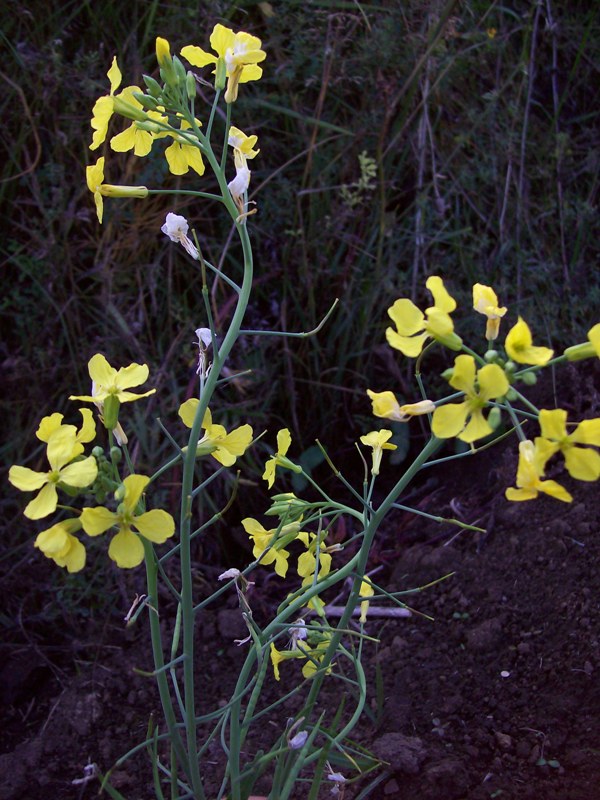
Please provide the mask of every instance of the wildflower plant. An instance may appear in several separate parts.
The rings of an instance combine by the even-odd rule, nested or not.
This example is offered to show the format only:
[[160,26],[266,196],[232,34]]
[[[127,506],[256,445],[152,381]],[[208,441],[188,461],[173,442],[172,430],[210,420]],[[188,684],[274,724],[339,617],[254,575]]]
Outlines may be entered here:
[[[385,331],[389,347],[414,360],[420,396],[399,400],[391,387],[366,391],[376,418],[407,425],[417,415],[429,429],[428,440],[407,469],[397,475],[389,459],[396,447],[389,427],[364,432],[357,443],[364,472],[362,486],[355,488],[318,442],[327,464],[351,501],[339,502],[321,487],[299,462],[289,429],[266,432],[271,449],[261,476],[269,490],[277,486],[262,520],[248,517],[231,521],[230,507],[207,513],[212,483],[232,470],[245,470],[244,454],[257,443],[252,425],[224,426],[230,375],[223,368],[241,334],[306,337],[319,332],[248,331],[241,328],[253,287],[253,258],[249,226],[257,208],[248,202],[252,163],[260,154],[257,134],[249,135],[232,124],[233,107],[244,84],[260,79],[266,54],[256,36],[215,25],[208,51],[192,43],[179,52],[192,69],[187,69],[163,37],[155,40],[159,79],[143,75],[144,89],[134,84],[121,89],[122,75],[115,57],[108,72],[109,88],[93,107],[91,151],[104,147],[143,158],[161,149],[171,174],[199,181],[201,189],[182,189],[186,195],[219,203],[230,220],[243,252],[243,267],[216,267],[204,259],[196,233],[172,203],[173,190],[104,183],[111,159],[103,154],[87,170],[87,184],[102,224],[105,198],[164,196],[170,198],[162,231],[189,262],[190,274],[201,277],[196,395],[174,405],[172,419],[163,429],[173,448],[172,458],[143,475],[137,470],[127,444],[127,408],[153,394],[148,365],[134,363],[117,369],[99,352],[89,360],[90,394],[72,394],[69,400],[96,406],[80,408],[81,426],[65,422],[62,410],[42,419],[36,436],[45,446],[45,462],[39,470],[15,464],[8,478],[17,489],[34,495],[23,512],[31,521],[52,518],[33,543],[47,557],[70,572],[83,570],[90,543],[108,542],[107,553],[119,568],[133,569],[145,563],[148,600],[126,618],[131,625],[143,612],[148,617],[162,720],[116,764],[142,749],[149,751],[156,799],[250,798],[259,777],[268,775],[272,800],[293,797],[299,780],[311,785],[304,796],[316,797],[321,784],[338,793],[377,764],[357,750],[348,738],[363,716],[368,690],[362,659],[370,607],[382,598],[404,607],[399,595],[380,589],[368,575],[369,557],[376,534],[387,514],[395,507],[423,514],[398,502],[421,469],[474,454],[494,438],[504,438],[499,427],[503,419],[520,438],[516,486],[505,490],[509,501],[528,501],[543,493],[566,503],[573,499],[563,486],[545,476],[550,459],[561,458],[573,479],[591,481],[600,479],[600,419],[568,422],[564,409],[538,409],[525,395],[541,369],[564,361],[600,357],[600,323],[591,328],[587,342],[571,346],[561,356],[536,343],[528,325],[520,316],[499,344],[501,323],[509,313],[490,286],[473,286],[473,310],[487,319],[481,347],[467,345],[455,330],[457,305],[440,276],[430,276],[425,283],[434,301],[423,313],[409,298],[398,298],[386,312],[394,324]],[[197,696],[202,677],[195,655],[203,611],[234,591],[248,635],[239,642],[246,656],[228,702],[213,709]],[[192,542],[225,517],[245,532],[252,555],[246,569],[226,568],[209,594],[200,598],[192,577]],[[259,623],[253,614],[250,587],[271,572],[286,583],[271,619]],[[428,396],[421,367],[433,347],[448,353],[448,395],[436,400]],[[225,331],[215,329],[209,296],[211,280],[223,281],[235,296],[235,309]],[[174,468],[181,472],[178,518],[158,505],[155,487]],[[214,78],[214,98],[207,110],[197,108],[196,79]],[[281,489],[289,474],[299,474],[312,491],[308,500]],[[341,618],[332,619],[327,601],[349,583],[350,589]],[[323,706],[321,693],[325,683],[335,682],[348,704]],[[278,701],[266,706],[262,691],[268,679],[285,683]],[[221,741],[224,755],[219,788],[214,789],[213,741]],[[332,529],[340,518],[353,533],[347,541],[333,541]],[[437,457],[446,440],[463,441],[463,452]],[[111,783],[109,770],[102,783],[112,798],[124,797]],[[281,703],[294,698],[293,718],[282,718]],[[392,489],[379,491],[379,474],[392,479]],[[160,604],[159,581],[173,602]],[[252,743],[255,729],[262,730],[261,750]],[[232,479],[228,484],[241,492],[247,483]],[[160,625],[173,607],[174,625]],[[274,728],[262,723],[267,714]]]

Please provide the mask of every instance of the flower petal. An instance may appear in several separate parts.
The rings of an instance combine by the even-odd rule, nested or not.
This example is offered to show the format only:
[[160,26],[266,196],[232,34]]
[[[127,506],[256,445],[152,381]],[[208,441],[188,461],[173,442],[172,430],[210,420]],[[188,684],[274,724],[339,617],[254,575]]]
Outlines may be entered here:
[[435,436],[442,439],[455,437],[461,432],[464,427],[469,411],[469,407],[467,401],[459,404],[447,404],[436,408],[433,414],[432,421],[432,431]]
[[115,525],[119,523],[119,516],[105,507],[100,506],[93,508],[83,508],[80,518],[83,528],[86,534],[93,537],[101,534]]
[[125,489],[125,495],[123,504],[127,512],[134,513],[141,496],[147,485],[150,481],[150,478],[142,475],[133,474],[126,477],[123,481],[123,485]]
[[542,437],[556,441],[561,441],[567,437],[567,430],[566,426],[567,416],[567,412],[562,409],[541,409],[539,415],[539,421]]
[[448,314],[455,310],[457,304],[445,288],[443,281],[439,276],[432,276],[427,279],[426,284],[427,289],[430,291],[434,298],[434,303],[435,307]]
[[581,444],[600,446],[600,418],[594,418],[596,419],[585,420],[579,423],[573,432],[569,437],[569,441]]
[[63,468],[60,472],[60,481],[71,487],[79,488],[83,488],[92,484],[96,478],[98,472],[97,463],[94,456],[90,456],[80,461],[75,462]]
[[165,511],[160,509],[155,509],[134,517],[132,524],[137,530],[142,535],[148,540],[158,544],[162,544],[169,538],[174,535],[175,529],[175,523],[173,517]]
[[132,532],[129,528],[122,528],[111,541],[108,552],[110,558],[121,568],[133,568],[141,564],[144,558],[144,547],[138,536]]
[[412,301],[406,298],[402,298],[395,301],[393,305],[386,311],[395,325],[398,333],[403,336],[411,336],[423,330],[425,322],[425,316]]
[[494,431],[484,417],[481,409],[478,408],[471,411],[471,416],[469,421],[464,430],[458,436],[459,439],[468,443],[484,438]]
[[565,465],[570,475],[578,480],[587,481],[597,481],[600,477],[600,456],[594,449],[578,447],[573,446],[568,448],[564,453],[565,461]]
[[289,448],[291,444],[291,435],[289,429],[285,428],[280,430],[277,435],[277,454],[281,456],[286,455]]
[[390,327],[386,329],[386,340],[391,347],[398,350],[408,357],[415,358],[420,355],[428,335],[427,333],[411,336],[406,336],[400,335]]
[[29,468],[17,465],[10,467],[8,478],[9,482],[18,489],[22,491],[34,491],[41,488],[48,480],[48,474],[35,471]]
[[110,365],[105,357],[101,354],[95,354],[88,363],[88,370],[90,377],[94,383],[103,387],[112,386],[116,375],[116,370]]
[[44,518],[55,511],[58,503],[58,497],[56,487],[54,483],[47,483],[33,500],[29,502],[24,511],[24,514],[27,518],[32,520]]
[[505,373],[499,365],[495,364],[488,364],[481,368],[477,374],[477,378],[479,385],[479,395],[482,400],[487,400],[504,396],[509,391],[510,385]]
[[133,363],[128,366],[120,369],[115,374],[114,385],[120,390],[139,386],[147,381],[149,373],[149,367],[145,364],[141,364]]
[[463,354],[456,357],[452,376],[449,381],[450,385],[454,388],[468,395],[473,395],[476,371],[475,362],[472,356]]

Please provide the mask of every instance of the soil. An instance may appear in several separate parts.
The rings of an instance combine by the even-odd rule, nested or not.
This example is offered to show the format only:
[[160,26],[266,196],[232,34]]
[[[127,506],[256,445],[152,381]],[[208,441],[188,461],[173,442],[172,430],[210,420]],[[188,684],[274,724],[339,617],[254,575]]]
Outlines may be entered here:
[[[380,640],[367,651],[366,664],[372,692],[370,714],[360,729],[360,742],[384,762],[370,797],[394,800],[595,800],[600,797],[600,605],[600,508],[597,485],[572,481],[561,471],[560,480],[575,496],[570,505],[545,497],[526,503],[508,503],[503,488],[513,483],[516,463],[513,441],[457,463],[422,484],[414,501],[421,509],[486,527],[486,534],[477,534],[396,512],[382,532],[374,556],[377,582],[396,592],[451,576],[406,599],[416,613],[408,618],[368,621],[368,633]],[[99,781],[80,782],[89,761],[106,771],[124,751],[145,738],[149,711],[158,707],[152,681],[132,668],[151,669],[144,622],[126,630],[121,620],[142,576],[128,576],[117,592],[115,610],[104,619],[97,613],[65,633],[64,620],[44,617],[52,600],[52,564],[29,550],[3,580],[10,597],[22,596],[17,624],[4,618],[8,636],[2,647],[0,686],[4,709],[0,740],[0,800],[81,800],[98,795]],[[229,605],[206,615],[201,626],[209,645],[200,647],[204,694],[214,704],[227,698],[243,653],[232,643],[244,631],[233,597]],[[147,760],[143,754],[115,770],[112,783],[130,800],[149,800],[153,795]],[[254,599],[278,596],[265,574],[263,587],[258,574]],[[294,678],[290,670],[279,685],[269,676],[268,692],[273,700]],[[599,416],[597,395],[587,395],[586,416]],[[366,781],[346,788],[346,800],[356,796]],[[210,750],[207,770],[220,757]],[[384,678],[378,695],[375,689],[379,670]]]

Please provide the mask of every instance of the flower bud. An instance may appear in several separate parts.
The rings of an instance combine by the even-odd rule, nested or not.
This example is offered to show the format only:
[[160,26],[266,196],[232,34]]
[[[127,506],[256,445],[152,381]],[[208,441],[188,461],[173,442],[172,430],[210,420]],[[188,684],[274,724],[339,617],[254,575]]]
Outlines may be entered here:
[[227,74],[226,62],[223,58],[219,58],[217,61],[215,73],[215,89],[220,90],[224,89],[226,84]]
[[190,71],[188,71],[186,77],[186,92],[189,99],[193,99],[196,95],[196,82],[194,74]]
[[117,501],[121,501],[124,499],[126,491],[125,487],[122,483],[116,490],[114,494],[114,496]]
[[537,375],[533,372],[527,372],[520,376],[523,383],[528,386],[534,386],[537,382]]
[[485,361],[489,363],[494,363],[498,360],[499,355],[498,351],[492,349],[487,351],[484,356]]
[[113,446],[110,450],[111,459],[113,463],[119,463],[122,457],[122,453],[121,449],[117,446]]
[[96,446],[92,449],[91,454],[97,459],[102,458],[104,455],[104,449],[100,446]]
[[487,420],[491,427],[495,430],[498,428],[501,422],[501,409],[494,405],[491,409],[488,415]]
[[148,120],[142,121],[136,121],[135,125],[138,129],[157,134],[164,133],[164,129],[160,125],[155,122]]
[[564,350],[564,354],[569,361],[578,361],[596,356],[596,350],[591,342],[585,342],[567,348]]
[[457,351],[461,349],[462,345],[462,339],[455,333],[453,332],[445,336],[436,336],[436,340],[445,346],[452,350]]
[[146,112],[142,109],[136,107],[118,97],[113,97],[113,108],[115,113],[134,121],[144,121],[147,119]]
[[106,184],[102,184],[99,188],[100,194],[110,197],[127,198],[135,197],[136,198],[146,198],[148,195],[148,189],[144,186],[125,186]]
[[136,100],[147,110],[155,110],[158,108],[159,104],[155,98],[150,95],[145,94],[141,92],[134,92],[133,95]]
[[509,402],[513,402],[517,400],[518,396],[515,390],[511,387],[507,393],[506,394],[506,398]]
[[449,382],[452,378],[454,373],[454,367],[450,367],[448,368],[442,372],[441,376],[444,380]]
[[177,85],[185,85],[187,76],[185,68],[182,62],[177,57],[173,57],[173,65],[175,73]]
[[301,520],[304,513],[312,505],[298,498],[292,493],[284,493],[272,496],[273,504],[264,514],[268,516],[277,516],[285,520],[292,522]]
[[152,97],[157,99],[161,97],[162,93],[162,88],[158,82],[150,76],[144,75],[143,78],[149,93]]
[[510,380],[517,368],[517,366],[513,360],[509,360],[505,363],[504,368],[505,372]]

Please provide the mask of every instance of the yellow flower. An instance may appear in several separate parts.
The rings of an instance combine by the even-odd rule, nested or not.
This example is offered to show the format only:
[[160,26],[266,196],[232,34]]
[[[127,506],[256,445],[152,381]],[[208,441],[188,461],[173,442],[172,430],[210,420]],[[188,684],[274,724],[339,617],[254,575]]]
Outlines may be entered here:
[[104,179],[104,169],[105,157],[100,157],[95,165],[86,166],[86,178],[88,189],[93,193],[96,209],[97,217],[100,224],[102,223],[103,215],[103,199],[101,189]]
[[257,142],[258,137],[255,135],[248,136],[234,125],[229,128],[228,143],[234,150],[238,150],[247,159],[252,159],[257,156],[260,150],[254,148]]
[[421,352],[427,339],[431,337],[453,350],[459,350],[462,343],[460,338],[455,334],[450,314],[456,307],[456,303],[446,290],[440,277],[431,275],[425,284],[434,298],[434,305],[426,310],[424,315],[407,297],[397,300],[388,310],[388,314],[396,326],[396,332],[390,327],[386,329],[386,338],[390,346],[410,357],[417,357]]
[[260,563],[264,565],[275,563],[275,573],[281,577],[286,577],[290,552],[284,549],[284,544],[296,538],[300,526],[296,523],[292,523],[281,528],[277,537],[277,529],[266,530],[258,521],[252,518],[244,518],[241,523],[253,542],[253,555],[255,559],[260,559]]
[[96,404],[105,403],[110,398],[115,398],[121,403],[135,401],[155,393],[157,389],[152,389],[142,394],[133,393],[125,390],[142,385],[148,378],[149,371],[148,366],[135,363],[117,370],[111,366],[102,354],[95,354],[88,363],[88,369],[92,384],[92,395],[86,396],[70,396],[69,400],[79,400]]
[[81,529],[82,525],[79,518],[71,518],[58,523],[46,530],[39,533],[33,545],[40,549],[47,557],[52,559],[59,567],[66,567],[69,573],[79,572],[85,566],[86,552],[83,544],[72,534]]
[[565,465],[570,475],[578,480],[593,481],[600,479],[600,454],[588,447],[580,447],[576,445],[587,445],[600,446],[600,418],[585,420],[579,423],[569,435],[567,428],[567,411],[560,409],[549,410],[541,409],[539,416],[539,421],[543,438],[555,444],[555,451],[560,449],[565,459]]
[[48,436],[47,457],[51,470],[47,472],[38,472],[22,466],[15,465],[10,468],[8,477],[11,484],[21,491],[30,491],[41,490],[35,498],[29,502],[24,511],[25,516],[31,519],[41,519],[54,512],[58,503],[57,485],[61,483],[74,488],[84,488],[92,484],[97,476],[97,463],[92,455],[80,461],[74,461],[83,451],[83,446],[77,440],[76,427],[69,425],[62,425]]
[[382,429],[378,431],[374,431],[360,437],[360,441],[364,444],[373,448],[372,459],[372,475],[378,475],[381,463],[383,450],[393,450],[398,449],[396,445],[387,443],[392,436],[392,431],[386,429]]
[[505,342],[505,349],[510,359],[517,363],[543,366],[552,358],[553,352],[550,348],[537,346],[533,346],[531,332],[525,321],[519,316],[518,321],[507,334]]
[[[96,426],[91,410],[84,408],[80,408],[79,411],[82,416],[82,426],[76,434],[76,442],[83,443],[88,443],[94,440],[96,433]],[[62,422],[64,415],[56,412],[51,415],[44,417],[41,421],[36,433],[37,438],[41,441],[48,443],[51,435],[57,430],[62,427]]]
[[[306,641],[294,641],[294,646],[290,650],[279,651],[272,642],[270,646],[270,656],[273,667],[275,679],[279,682],[280,678],[279,666],[283,661],[293,659],[306,659],[306,663],[303,665],[302,672],[304,677],[308,678],[312,677],[319,667],[319,662],[321,662],[328,648],[331,636],[328,633],[320,634],[320,641],[313,647],[309,646]],[[327,670],[328,675],[331,671],[332,665]]]
[[[195,144],[191,144],[190,140],[197,142],[200,141],[192,134],[188,134],[184,137],[174,133],[167,134],[172,136],[174,141],[165,151],[165,156],[168,162],[170,173],[177,175],[182,175],[187,173],[191,167],[199,176],[204,175],[205,167],[199,147]],[[180,130],[185,131],[190,129],[191,125],[183,119],[180,124]],[[197,119],[197,125],[201,124]]]
[[507,307],[498,307],[498,298],[492,288],[478,283],[473,286],[473,309],[487,317],[486,334],[486,339],[492,341],[496,339],[499,333],[500,319],[507,313]]
[[253,149],[257,141],[257,135],[248,136],[239,129],[233,126],[229,128],[228,144],[233,147],[234,157],[234,162],[236,170],[236,176],[228,184],[228,188],[236,205],[241,213],[245,211],[244,202],[244,196],[249,187],[251,173],[247,163],[249,159],[253,159],[261,151]]
[[286,456],[288,450],[291,444],[291,436],[288,429],[281,429],[277,435],[277,451],[275,455],[271,456],[265,465],[265,469],[262,478],[268,483],[268,487],[272,488],[275,479],[276,467],[280,466],[298,473],[302,473],[302,467],[291,462]]
[[435,409],[434,403],[429,400],[424,400],[411,404],[407,404],[400,406],[394,394],[390,391],[386,391],[379,393],[367,390],[368,395],[372,401],[374,416],[400,422],[405,422],[414,416],[432,413]]
[[225,99],[228,104],[237,100],[238,84],[260,79],[262,75],[262,69],[256,65],[266,59],[266,53],[261,50],[261,41],[256,37],[244,32],[236,33],[220,24],[216,24],[210,38],[211,47],[217,56],[206,52],[199,47],[188,45],[181,50],[181,55],[189,61],[194,67],[203,67],[209,64],[215,64],[216,86],[221,89],[220,74],[223,68],[228,81]]
[[[84,531],[90,536],[97,536],[116,526],[118,531],[111,541],[108,552],[111,559],[121,568],[132,568],[138,566],[144,558],[144,547],[133,527],[142,536],[153,543],[162,544],[175,533],[175,524],[171,515],[159,508],[136,515],[135,511],[143,492],[150,480],[149,477],[134,474],[125,478],[123,482],[124,493],[116,513],[104,507],[84,508],[81,515],[81,521]],[[119,489],[115,495],[120,496]]]
[[[222,465],[228,467],[233,465],[238,457],[244,454],[252,440],[253,432],[250,425],[243,425],[228,433],[224,426],[213,424],[211,411],[207,408],[201,425],[206,435],[198,442],[198,455],[209,454]],[[186,427],[192,428],[199,400],[195,398],[191,398],[183,403],[179,409],[179,415]]]
[[[432,432],[439,438],[451,438],[455,436],[463,441],[471,443],[492,433],[493,429],[483,415],[483,409],[490,400],[504,396],[510,387],[504,371],[497,364],[489,364],[476,371],[475,360],[471,355],[459,355],[455,360],[455,365],[449,382],[452,387],[465,393],[465,400],[458,404],[451,403],[437,407],[434,412],[432,422]],[[480,389],[476,388],[476,381]]]
[[[363,580],[360,585],[359,594],[362,597],[371,598],[374,594],[374,589],[370,582]],[[359,620],[361,624],[365,623],[370,602],[368,599],[361,602],[360,607],[360,616]]]
[[510,487],[506,489],[505,496],[509,501],[524,501],[534,499],[542,492],[564,502],[572,502],[572,496],[560,484],[552,480],[540,480],[544,476],[545,464],[556,450],[553,444],[542,438],[536,438],[535,443],[529,440],[521,441],[519,445],[519,457],[516,480],[517,488]]
[[319,552],[319,570],[317,578],[322,578],[328,575],[331,569],[332,556],[327,552],[327,548],[323,541],[318,542],[316,534],[304,532],[297,533],[297,539],[303,543],[308,549],[298,557],[297,571],[299,576],[303,578],[302,586],[313,584],[314,580],[317,563],[317,548]]
[[[168,135],[167,131],[156,133],[140,129],[133,120],[130,126],[120,133],[112,137],[110,141],[111,149],[116,152],[126,152],[132,149],[136,156],[143,157],[149,154],[155,139],[163,138]],[[143,111],[145,119],[167,123],[168,117],[156,111],[144,111],[142,105],[134,96],[134,92],[140,92],[140,88],[136,86],[128,86],[115,98],[135,110]]]
[[94,130],[92,143],[89,148],[94,151],[104,142],[108,131],[108,126],[114,110],[114,101],[113,96],[120,84],[122,79],[122,75],[115,56],[107,75],[110,82],[110,94],[99,98],[93,107],[91,125]]

